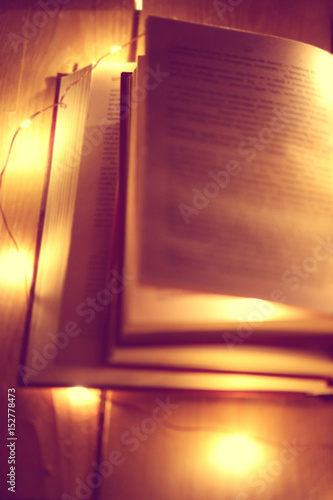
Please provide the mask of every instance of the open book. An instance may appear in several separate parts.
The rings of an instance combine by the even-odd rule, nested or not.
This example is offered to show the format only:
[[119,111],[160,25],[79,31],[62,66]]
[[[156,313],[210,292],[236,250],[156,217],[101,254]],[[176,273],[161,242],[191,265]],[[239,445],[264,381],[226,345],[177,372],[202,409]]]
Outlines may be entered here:
[[51,168],[47,180],[45,221],[38,256],[38,269],[27,319],[25,356],[18,370],[24,384],[231,390],[291,391],[326,394],[332,391],[333,367],[333,244],[331,231],[333,211],[333,96],[333,63],[331,54],[305,44],[263,35],[150,17],[146,29],[146,55],[138,60],[137,67],[129,63],[101,65],[83,79],[86,70],[61,78],[59,96],[69,84],[81,79],[68,94],[67,109],[58,109]]

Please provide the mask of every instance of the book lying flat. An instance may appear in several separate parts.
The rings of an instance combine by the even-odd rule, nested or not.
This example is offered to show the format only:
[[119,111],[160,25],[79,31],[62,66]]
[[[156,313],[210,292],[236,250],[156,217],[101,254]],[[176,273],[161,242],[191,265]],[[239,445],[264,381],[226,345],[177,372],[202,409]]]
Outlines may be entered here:
[[97,387],[152,387],[202,390],[281,391],[324,394],[332,392],[333,368],[333,245],[331,227],[333,212],[332,126],[333,114],[333,56],[318,48],[280,38],[165,19],[149,17],[146,28],[146,54],[136,63],[103,63],[82,79],[88,69],[61,78],[59,93],[78,80],[68,93],[67,108],[57,111],[51,163],[45,191],[46,208],[38,256],[38,268],[27,318],[25,354],[18,371],[24,385],[83,385]]

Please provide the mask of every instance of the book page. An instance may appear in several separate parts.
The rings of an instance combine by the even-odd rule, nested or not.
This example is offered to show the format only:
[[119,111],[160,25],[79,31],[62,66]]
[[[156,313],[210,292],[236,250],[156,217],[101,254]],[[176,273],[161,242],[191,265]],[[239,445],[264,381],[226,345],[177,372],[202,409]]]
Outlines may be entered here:
[[[47,197],[45,215],[42,239],[38,264],[38,272],[35,288],[35,292],[30,329],[30,343],[38,349],[43,347],[48,335],[53,335],[59,331],[59,318],[62,297],[66,276],[76,195],[79,173],[80,157],[86,120],[91,80],[91,74],[82,79],[80,84],[72,86],[65,99],[66,107],[58,107],[57,112],[52,161],[48,185],[46,180]],[[67,87],[83,77],[88,68],[84,68],[79,71],[61,78],[59,96],[63,95]]]
[[[125,285],[122,295],[122,333],[127,341],[141,342],[142,336],[149,337],[149,342],[161,340],[191,342],[196,338],[207,341],[218,340],[224,344],[234,339],[241,344],[247,341],[255,332],[264,331],[267,338],[278,335],[282,342],[293,332],[298,337],[310,336],[318,333],[330,335],[332,331],[332,321],[330,315],[320,315],[294,307],[285,305],[282,294],[275,303],[253,298],[243,298],[232,296],[186,290],[144,283],[139,280],[139,249],[143,223],[138,209],[144,202],[142,185],[143,179],[140,167],[144,162],[145,99],[132,104],[129,169],[127,182],[126,219]],[[133,89],[143,87],[149,73],[146,59],[139,58],[137,70],[133,74]],[[111,359],[115,356],[112,350]],[[131,94],[136,95],[135,89]],[[110,328],[111,338],[113,332]]]
[[[48,343],[55,343],[64,336],[70,339],[65,349],[60,349],[53,363],[62,364],[82,364],[92,365],[100,361],[103,346],[101,340],[105,332],[107,305],[104,295],[97,295],[106,288],[107,274],[110,264],[119,165],[120,75],[122,71],[132,70],[134,65],[127,63],[107,63],[99,65],[91,74],[82,79],[88,68],[62,78],[60,96],[69,84],[81,80],[69,90],[66,99],[67,107],[58,109],[52,165],[35,297],[30,332],[30,344],[40,350]],[[28,357],[34,352],[30,348]]]
[[332,103],[333,74],[332,55],[305,44],[264,36],[149,17],[147,28],[147,63],[150,74],[159,83],[146,97],[147,124],[145,141],[146,155],[141,168],[143,197],[141,256],[141,277],[143,282],[164,286],[238,296],[259,298],[332,313],[333,253],[331,226],[333,211],[332,127]]
[[73,363],[77,357],[79,363],[99,358],[91,354],[97,348],[101,358],[103,350],[103,337],[106,333],[107,324],[109,320],[110,282],[115,289],[119,284],[119,274],[113,275],[116,271],[111,269],[112,250],[118,182],[119,158],[120,89],[120,72],[134,70],[134,63],[105,63],[100,65],[93,71],[81,157],[80,172],[77,189],[70,250],[59,324],[60,331],[70,322],[74,321],[80,331],[80,338],[73,338],[58,362],[69,360]]

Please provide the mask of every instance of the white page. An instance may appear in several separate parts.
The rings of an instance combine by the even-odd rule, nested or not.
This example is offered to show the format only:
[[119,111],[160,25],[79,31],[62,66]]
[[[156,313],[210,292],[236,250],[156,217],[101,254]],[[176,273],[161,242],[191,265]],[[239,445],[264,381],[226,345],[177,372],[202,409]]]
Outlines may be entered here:
[[[236,332],[236,338],[241,344],[256,331],[263,330],[280,335],[288,335],[292,332],[302,335],[313,334],[317,332],[330,335],[332,331],[332,323],[331,316],[319,315],[298,308],[276,303],[271,303],[258,299],[244,298],[208,293],[201,293],[143,283],[139,279],[139,246],[143,222],[140,218],[140,207],[143,202],[142,178],[140,166],[144,158],[145,101],[141,100],[132,106],[130,148],[130,161],[127,190],[125,275],[131,278],[127,280],[123,292],[123,333],[128,335],[153,334],[166,333],[178,339],[181,332],[190,342],[193,338],[193,332],[201,332],[205,334],[220,332],[220,339],[223,344],[230,340],[230,332]],[[138,67],[133,76],[133,87],[143,87],[148,73],[146,60],[139,58]]]
[[[79,181],[77,190],[74,222],[72,232],[71,245],[60,319],[60,329],[69,321],[75,321],[81,331],[80,338],[74,338],[64,352],[63,357],[73,360],[77,357],[81,365],[83,358],[92,359],[92,350],[97,348],[100,354],[102,353],[102,340],[108,320],[110,299],[104,290],[109,289],[108,282],[113,279],[110,268],[112,253],[111,242],[114,229],[119,163],[120,86],[120,72],[133,70],[134,63],[105,63],[100,65],[93,71],[85,134],[84,147],[82,150]],[[100,342],[96,343],[96,338],[100,338]]]
[[[66,276],[76,195],[79,174],[80,156],[78,152],[82,149],[84,127],[85,127],[91,80],[90,74],[78,85],[74,85],[67,94],[65,100],[66,108],[58,107],[57,114],[53,153],[47,196],[47,202],[38,269],[30,330],[30,343],[39,350],[45,345],[45,339],[49,342],[48,334],[59,332],[59,317]],[[87,67],[77,72],[61,78],[59,95],[62,96],[66,88],[78,80],[87,72]]]
[[143,169],[144,184],[143,239],[141,252],[143,281],[168,286],[280,301],[310,309],[332,312],[333,282],[333,263],[331,243],[331,223],[333,214],[332,123],[332,56],[324,51],[300,43],[269,37],[154,18],[148,20],[147,37],[147,64],[160,80],[158,86],[147,94],[146,156]]
[[[31,328],[31,344],[40,350],[48,343],[54,343],[57,338],[69,330],[80,331],[80,335],[73,336],[64,350],[60,349],[54,362],[58,364],[65,363],[94,364],[102,351],[101,337],[105,332],[107,305],[99,303],[98,292],[106,287],[107,276],[111,255],[111,241],[114,221],[119,162],[119,129],[120,75],[122,71],[132,71],[133,63],[106,63],[98,66],[93,72],[70,89],[66,99],[67,109],[59,109],[58,114],[48,199]],[[61,94],[70,83],[75,82],[86,72],[87,68],[62,79]],[[96,304],[95,309],[87,303],[89,299]]]

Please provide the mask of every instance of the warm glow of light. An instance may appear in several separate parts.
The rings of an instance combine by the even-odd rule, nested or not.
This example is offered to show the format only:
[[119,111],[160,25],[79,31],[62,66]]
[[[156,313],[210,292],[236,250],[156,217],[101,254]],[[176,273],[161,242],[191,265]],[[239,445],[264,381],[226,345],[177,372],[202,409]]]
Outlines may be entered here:
[[214,449],[213,456],[214,462],[220,467],[230,472],[238,474],[247,471],[254,466],[258,465],[260,458],[259,448],[257,444],[245,435],[235,434],[226,436],[219,440]]
[[135,10],[140,10],[140,12],[143,8],[143,0],[135,0]]
[[121,51],[122,47],[123,46],[117,45],[113,45],[115,46],[111,46],[110,51],[111,54],[114,54],[120,51]]
[[[332,109],[333,103],[332,88],[333,80],[332,54],[324,52],[319,58],[317,53],[315,56],[313,62],[311,60],[311,64],[313,68],[317,73],[317,80],[316,84],[323,94],[325,106]],[[310,98],[313,99],[312,95]]]
[[14,249],[0,256],[0,282],[4,282],[8,285],[16,285],[25,282],[25,279],[30,280],[32,272],[33,261],[22,251],[19,252],[15,249]]
[[20,128],[26,128],[30,126],[31,122],[31,121],[29,118],[25,120],[20,124]]
[[276,314],[276,305],[270,302],[261,299],[251,298],[234,298],[229,301],[228,307],[231,314],[239,321],[254,323],[261,323],[273,318]]
[[71,387],[67,389],[67,393],[68,397],[72,403],[77,404],[85,404],[95,402],[97,401],[99,391],[93,389],[89,389],[82,387],[79,386],[75,387]]

